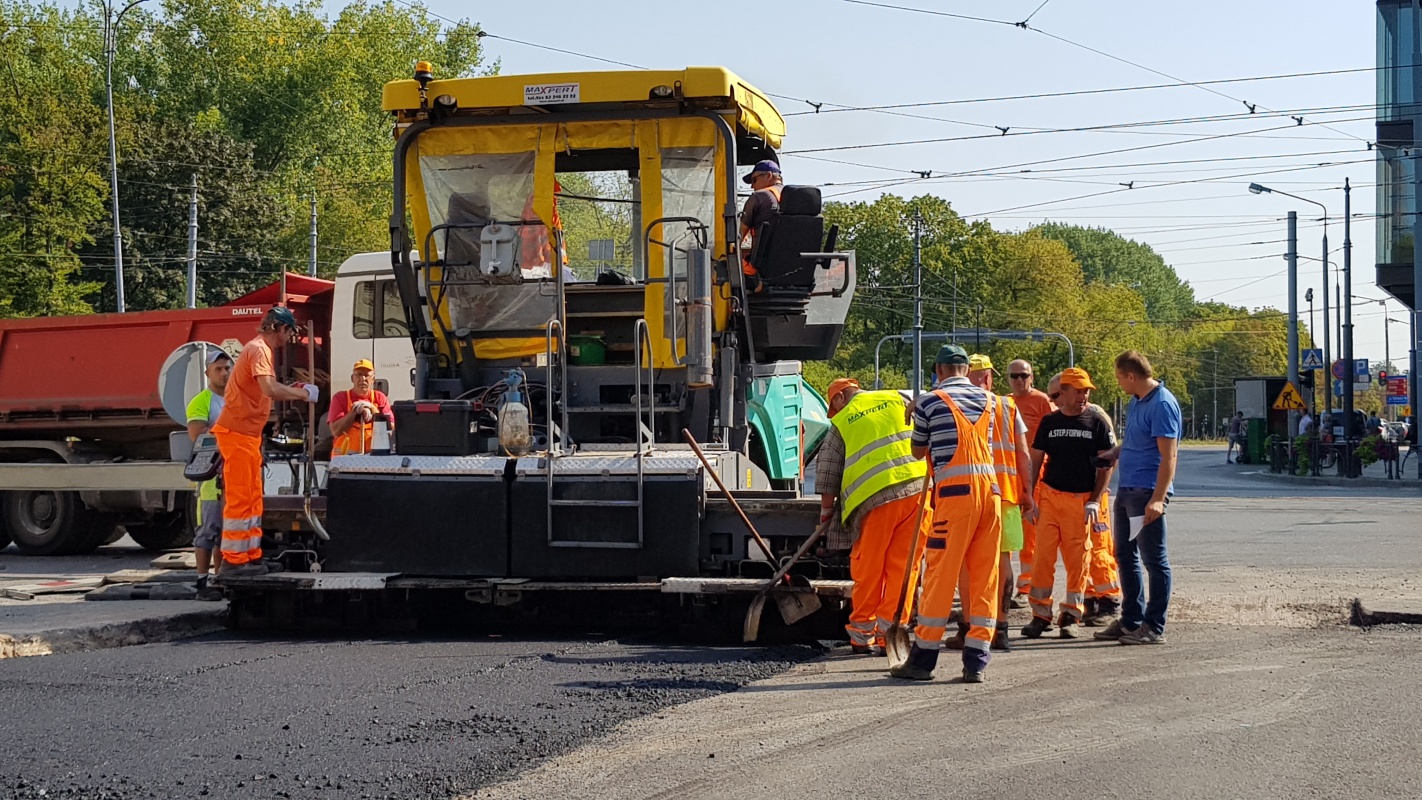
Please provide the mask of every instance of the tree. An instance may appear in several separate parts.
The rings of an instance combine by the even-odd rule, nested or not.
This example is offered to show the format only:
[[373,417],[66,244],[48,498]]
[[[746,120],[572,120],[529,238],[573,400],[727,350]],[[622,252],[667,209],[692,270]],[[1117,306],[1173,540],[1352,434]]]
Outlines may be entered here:
[[1186,318],[1192,309],[1195,297],[1188,284],[1182,283],[1173,269],[1147,245],[1126,239],[1106,229],[1083,227],[1058,223],[1046,223],[1032,229],[1043,236],[1064,242],[1080,264],[1087,281],[1126,286],[1135,290],[1145,299],[1150,319],[1172,321]]

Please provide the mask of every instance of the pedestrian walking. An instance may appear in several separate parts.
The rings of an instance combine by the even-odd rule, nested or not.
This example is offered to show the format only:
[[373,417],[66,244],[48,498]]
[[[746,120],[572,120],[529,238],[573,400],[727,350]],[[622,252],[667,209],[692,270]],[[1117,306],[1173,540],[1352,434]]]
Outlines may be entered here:
[[1087,371],[1073,367],[1061,373],[1058,409],[1043,420],[1032,446],[1032,471],[1042,477],[1036,484],[1038,545],[1034,557],[1030,595],[1033,618],[1021,631],[1026,638],[1039,638],[1051,625],[1054,602],[1055,564],[1060,552],[1067,579],[1066,590],[1057,622],[1060,638],[1078,638],[1078,625],[1084,616],[1084,602],[1088,579],[1091,532],[1102,516],[1101,499],[1110,477],[1110,467],[1097,456],[1115,446],[1110,429],[1103,419],[1088,410],[1090,394],[1096,388]]
[[991,394],[967,381],[968,354],[957,345],[944,345],[936,357],[935,372],[939,381],[934,391],[920,397],[912,410],[912,444],[914,457],[929,457],[934,480],[932,528],[925,543],[923,588],[908,660],[890,670],[893,677],[930,681],[936,666],[960,571],[966,561],[970,585],[962,607],[970,626],[962,650],[963,682],[982,683],[991,656],[989,652],[996,625],[1001,527],[999,489],[996,485],[992,449]]
[[1227,432],[1227,463],[1232,463],[1231,456],[1237,445],[1242,456],[1245,444],[1244,433],[1244,420],[1242,411],[1237,411],[1235,416],[1230,420]]
[[[1095,636],[1099,640],[1115,639],[1124,644],[1163,644],[1171,589],[1171,571],[1167,555],[1166,510],[1173,488],[1181,429],[1181,410],[1175,396],[1155,378],[1149,361],[1142,354],[1128,350],[1115,360],[1116,379],[1121,389],[1131,396],[1122,443],[1102,456],[1118,460],[1119,482],[1113,509],[1115,546],[1123,593],[1121,618]],[[1142,570],[1149,582],[1148,600]]]
[[851,538],[850,573],[853,580],[852,606],[847,629],[854,654],[867,654],[884,648],[884,636],[894,623],[908,621],[896,619],[899,590],[903,584],[905,570],[917,568],[918,557],[908,552],[917,521],[926,535],[932,520],[919,511],[929,499],[921,493],[928,466],[923,458],[913,456],[910,440],[911,429],[906,419],[907,401],[897,391],[863,391],[857,380],[839,377],[829,385],[828,398],[831,426],[816,460],[816,480],[821,498],[820,524],[830,523],[838,505],[843,526]]

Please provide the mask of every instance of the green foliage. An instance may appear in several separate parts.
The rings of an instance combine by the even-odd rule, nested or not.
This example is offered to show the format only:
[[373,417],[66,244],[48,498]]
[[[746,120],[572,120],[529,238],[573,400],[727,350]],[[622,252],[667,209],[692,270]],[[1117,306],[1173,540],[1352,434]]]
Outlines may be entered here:
[[[186,255],[187,201],[191,174],[199,174],[201,302],[218,303],[271,279],[279,268],[306,271],[310,196],[319,203],[319,270],[329,276],[348,254],[387,247],[392,141],[389,117],[380,110],[383,83],[408,76],[416,59],[430,60],[441,78],[476,74],[484,64],[477,25],[446,25],[427,11],[395,2],[355,2],[329,17],[314,0],[166,0],[161,10],[142,5],[129,10],[119,27],[113,73],[127,300],[131,311],[178,305],[186,293],[181,262]],[[114,292],[101,6],[87,4],[71,11],[34,0],[0,0],[0,41],[6,61],[0,78],[0,315],[49,314],[112,309]]]

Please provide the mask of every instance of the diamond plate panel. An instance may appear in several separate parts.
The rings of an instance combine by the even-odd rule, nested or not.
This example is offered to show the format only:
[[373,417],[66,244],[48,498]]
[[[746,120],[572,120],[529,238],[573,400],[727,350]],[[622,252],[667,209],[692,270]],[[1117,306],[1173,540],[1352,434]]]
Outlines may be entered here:
[[433,475],[455,475],[502,476],[508,459],[502,456],[465,455],[461,456],[431,456],[427,455],[403,456],[397,454],[389,456],[355,455],[339,456],[332,459],[329,471],[333,473],[372,474],[411,474],[415,472]]

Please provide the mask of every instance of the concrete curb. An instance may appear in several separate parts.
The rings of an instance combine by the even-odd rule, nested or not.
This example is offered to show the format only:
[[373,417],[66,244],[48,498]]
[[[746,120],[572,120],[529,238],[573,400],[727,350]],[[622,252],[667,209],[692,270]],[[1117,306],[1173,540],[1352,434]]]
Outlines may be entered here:
[[0,659],[29,656],[62,654],[143,644],[167,642],[215,632],[226,628],[228,616],[226,606],[208,611],[200,611],[171,616],[159,616],[123,622],[12,634],[0,632]]
[[1352,479],[1337,477],[1294,476],[1263,471],[1254,474],[1253,476],[1276,482],[1304,485],[1388,489],[1422,491],[1422,482],[1412,479],[1391,480],[1379,478],[1360,478]]

